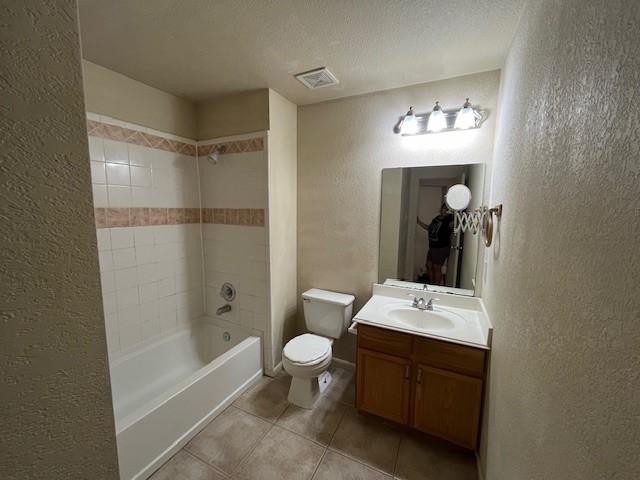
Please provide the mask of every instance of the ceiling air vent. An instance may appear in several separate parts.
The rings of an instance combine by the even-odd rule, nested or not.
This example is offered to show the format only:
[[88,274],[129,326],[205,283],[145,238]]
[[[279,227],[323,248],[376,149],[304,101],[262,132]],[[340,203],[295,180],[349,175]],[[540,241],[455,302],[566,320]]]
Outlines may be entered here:
[[294,75],[296,78],[308,88],[312,90],[329,86],[336,85],[340,82],[337,79],[326,67],[323,67]]

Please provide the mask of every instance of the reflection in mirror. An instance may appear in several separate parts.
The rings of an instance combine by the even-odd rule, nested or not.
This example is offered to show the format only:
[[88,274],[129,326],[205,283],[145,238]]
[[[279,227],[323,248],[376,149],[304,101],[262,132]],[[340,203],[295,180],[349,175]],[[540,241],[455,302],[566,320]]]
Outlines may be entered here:
[[433,291],[447,291],[467,295],[474,295],[476,267],[478,260],[479,236],[468,233],[454,233],[454,214],[447,205],[445,196],[450,187],[457,184],[467,185],[472,195],[466,210],[472,210],[482,204],[484,181],[484,166],[480,164],[464,165],[383,169],[382,176],[379,267],[378,275],[380,284],[389,279],[418,283],[419,289],[425,284]]

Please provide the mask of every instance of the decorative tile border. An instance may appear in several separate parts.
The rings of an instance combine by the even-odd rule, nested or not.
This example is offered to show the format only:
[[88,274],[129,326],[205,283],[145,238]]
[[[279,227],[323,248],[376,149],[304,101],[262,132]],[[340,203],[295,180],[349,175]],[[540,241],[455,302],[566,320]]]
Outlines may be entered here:
[[189,156],[205,156],[217,149],[221,154],[229,154],[260,151],[264,151],[264,137],[257,137],[248,139],[200,145],[190,144],[133,129],[87,119],[87,125],[88,135],[109,139],[182,154]]
[[238,209],[206,208],[202,208],[202,222],[212,224],[240,225],[247,226],[265,226],[265,209]]
[[144,208],[94,208],[96,228],[127,227],[161,225],[195,224],[202,223],[253,226],[265,226],[265,209],[220,209],[206,208],[202,209],[196,208]]
[[190,144],[175,140],[165,138],[148,133],[119,126],[87,119],[87,125],[88,135],[154,148],[195,157],[197,153],[196,145]]
[[260,151],[264,150],[264,141],[262,137],[255,137],[255,138],[233,141],[223,142],[197,146],[197,152],[198,156],[204,156],[209,154],[216,150],[217,150],[222,154],[228,154],[250,152]]

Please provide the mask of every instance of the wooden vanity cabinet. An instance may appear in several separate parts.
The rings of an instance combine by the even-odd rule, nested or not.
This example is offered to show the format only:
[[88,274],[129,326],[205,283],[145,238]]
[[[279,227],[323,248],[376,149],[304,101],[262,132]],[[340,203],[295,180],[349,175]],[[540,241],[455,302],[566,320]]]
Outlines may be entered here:
[[476,450],[480,423],[486,350],[480,349],[360,324],[358,329],[356,404],[358,409],[411,427],[441,438],[471,450]]

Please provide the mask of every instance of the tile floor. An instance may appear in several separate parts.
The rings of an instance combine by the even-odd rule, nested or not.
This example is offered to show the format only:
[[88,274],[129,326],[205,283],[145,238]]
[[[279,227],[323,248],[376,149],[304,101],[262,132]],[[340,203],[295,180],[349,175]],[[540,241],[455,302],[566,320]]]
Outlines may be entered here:
[[290,377],[283,374],[274,379],[264,377],[208,425],[180,451],[151,476],[151,480],[310,480],[476,480],[475,457],[427,437],[407,433],[390,424],[371,416],[358,414],[354,406],[354,372],[332,367],[333,382],[312,410],[301,409],[287,402]]

